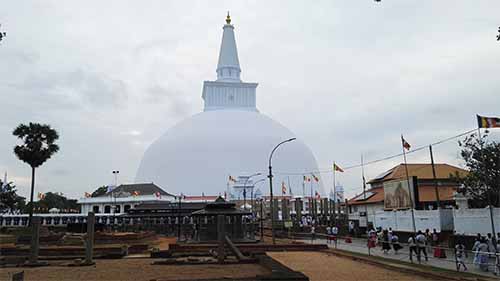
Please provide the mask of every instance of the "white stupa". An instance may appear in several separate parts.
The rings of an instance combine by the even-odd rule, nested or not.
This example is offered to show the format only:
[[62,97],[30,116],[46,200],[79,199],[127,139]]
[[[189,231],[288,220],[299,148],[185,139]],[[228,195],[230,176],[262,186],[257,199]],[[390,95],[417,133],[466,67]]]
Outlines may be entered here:
[[[136,182],[153,182],[169,192],[175,194],[199,195],[203,193],[207,195],[223,194],[227,190],[229,174],[234,177],[253,174],[259,172],[264,176],[268,174],[268,163],[269,155],[274,146],[284,140],[295,137],[293,133],[282,125],[259,112],[256,107],[256,88],[258,84],[242,82],[240,78],[241,73],[234,33],[234,27],[228,14],[224,28],[217,69],[217,81],[204,81],[202,97],[204,101],[204,111],[182,121],[170,129],[146,150],[137,173]],[[274,178],[273,183],[273,191],[275,195],[282,195],[282,181],[296,195],[310,195],[311,189],[325,195],[321,180],[317,183],[306,183],[304,187],[302,173],[311,177],[311,172],[318,170],[316,161],[311,151],[301,140],[299,139],[280,146],[274,154],[272,162]],[[258,186],[265,194],[269,193],[269,186]]]

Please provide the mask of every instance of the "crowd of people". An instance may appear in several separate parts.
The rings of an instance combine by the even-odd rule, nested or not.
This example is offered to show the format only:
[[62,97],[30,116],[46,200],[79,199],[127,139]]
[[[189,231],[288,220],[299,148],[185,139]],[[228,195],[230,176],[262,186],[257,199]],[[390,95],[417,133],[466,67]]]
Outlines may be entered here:
[[[398,253],[404,246],[408,246],[408,258],[412,263],[415,257],[419,263],[423,260],[428,261],[431,254],[434,258],[447,259],[446,250],[450,253],[449,244],[443,245],[447,240],[446,235],[442,235],[436,229],[421,231],[409,235],[407,242],[400,242],[400,238],[391,228],[385,229],[378,228],[378,229],[371,228],[368,232],[367,246],[369,249],[381,247],[383,254]],[[452,250],[458,271],[468,271],[467,263],[468,253],[473,253],[473,259],[472,264],[481,270],[486,272],[494,268],[493,273],[500,276],[500,232],[495,236],[490,233],[484,236],[478,233],[472,248],[466,246],[466,238],[459,236],[455,236],[454,243]],[[334,225],[326,227],[326,235],[327,243],[334,243],[337,247],[337,243],[340,238],[339,233],[339,228]],[[317,235],[317,228],[313,219],[305,217],[301,226],[310,226],[311,239],[314,241]],[[346,243],[352,243],[352,238],[351,227],[349,227],[348,236],[342,237]]]
[[[427,228],[424,232],[419,230],[416,234],[410,234],[407,242],[410,262],[413,261],[414,255],[420,263],[422,258],[428,261],[431,250],[435,258],[446,258],[446,253],[445,248],[441,244],[443,238],[435,229],[431,232]],[[497,255],[500,253],[500,233],[495,237],[489,232],[486,237],[478,233],[474,244],[470,250],[474,255],[473,264],[483,271],[488,271],[493,263],[495,269],[494,272],[496,275],[500,275],[500,256]],[[397,234],[390,228],[377,231],[372,228],[368,233],[368,240],[367,247],[374,248],[380,246],[384,254],[389,254],[392,249],[396,255],[403,247],[400,242]],[[468,271],[468,268],[466,264],[467,250],[464,239],[458,237],[455,242],[454,249],[455,258],[458,270]]]

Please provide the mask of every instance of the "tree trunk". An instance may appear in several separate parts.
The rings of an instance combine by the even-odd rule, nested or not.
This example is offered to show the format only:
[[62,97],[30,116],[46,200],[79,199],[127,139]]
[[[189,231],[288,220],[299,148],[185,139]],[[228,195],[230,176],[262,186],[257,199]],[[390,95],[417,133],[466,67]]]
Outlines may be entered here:
[[28,225],[31,226],[32,219],[33,213],[34,204],[33,202],[34,192],[35,174],[35,167],[32,167],[31,187],[30,205],[29,210],[29,218]]

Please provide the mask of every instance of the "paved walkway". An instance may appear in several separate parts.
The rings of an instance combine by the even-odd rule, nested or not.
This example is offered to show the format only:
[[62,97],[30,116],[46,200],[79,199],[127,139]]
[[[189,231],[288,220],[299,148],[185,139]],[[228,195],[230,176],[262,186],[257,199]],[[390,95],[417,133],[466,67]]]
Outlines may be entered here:
[[[396,255],[392,249],[388,254],[384,254],[380,247],[371,248],[369,254],[365,239],[352,239],[352,243],[346,243],[343,239],[339,239],[337,245],[337,249],[374,256],[378,256],[386,258],[410,263],[408,247],[406,246],[397,253]],[[446,250],[447,258],[434,258],[432,252],[428,253],[429,260],[425,261],[424,257],[422,256],[421,264],[423,264],[445,269],[456,270],[456,266],[454,253],[450,250]],[[494,266],[495,260],[490,258],[490,265],[489,272],[482,271],[477,266],[473,264],[473,253],[469,253],[465,261],[468,268],[468,272],[491,277],[496,277],[493,273],[495,269]],[[313,241],[309,239],[301,239],[300,241],[311,243],[319,243],[326,244],[331,248],[335,248],[333,241],[329,245],[326,239],[316,239]],[[413,259],[413,263],[418,263],[417,259],[414,255]]]

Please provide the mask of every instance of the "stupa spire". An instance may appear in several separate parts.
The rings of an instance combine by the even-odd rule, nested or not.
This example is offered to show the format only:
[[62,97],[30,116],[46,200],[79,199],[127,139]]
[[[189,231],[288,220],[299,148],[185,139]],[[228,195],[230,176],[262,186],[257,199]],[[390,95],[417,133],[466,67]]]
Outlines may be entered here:
[[226,23],[223,27],[223,35],[220,50],[217,68],[216,70],[217,74],[217,81],[230,82],[241,82],[240,75],[241,71],[240,67],[235,39],[234,31],[234,27],[231,23],[231,18],[228,11],[226,19]]

